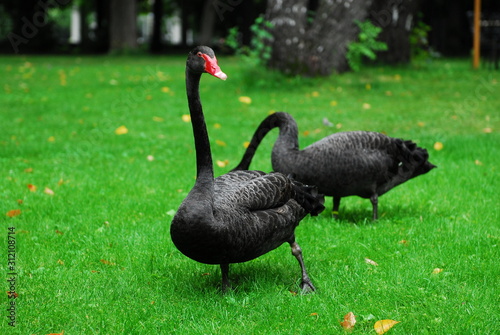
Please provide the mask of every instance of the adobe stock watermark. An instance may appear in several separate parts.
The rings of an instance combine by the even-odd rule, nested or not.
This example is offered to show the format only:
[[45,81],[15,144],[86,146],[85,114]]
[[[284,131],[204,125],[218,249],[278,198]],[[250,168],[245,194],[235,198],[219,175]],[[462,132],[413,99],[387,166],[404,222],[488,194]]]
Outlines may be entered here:
[[47,18],[49,10],[58,6],[68,5],[72,0],[39,0],[37,3],[39,10],[36,11],[31,18],[24,16],[21,18],[22,24],[20,33],[22,35],[12,32],[8,33],[7,37],[15,53],[19,53],[19,48],[21,44],[27,44],[31,40],[38,34],[40,29],[44,27],[49,23]]
[[218,16],[221,21],[224,21],[224,14],[227,12],[231,12],[239,5],[244,1],[242,0],[213,0],[212,4]]

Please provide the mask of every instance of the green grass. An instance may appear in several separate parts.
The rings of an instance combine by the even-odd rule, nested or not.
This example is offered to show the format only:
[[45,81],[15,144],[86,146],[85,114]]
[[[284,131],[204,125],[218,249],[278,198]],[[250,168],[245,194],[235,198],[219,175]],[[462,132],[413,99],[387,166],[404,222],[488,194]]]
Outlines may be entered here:
[[[500,144],[500,72],[473,71],[467,60],[441,60],[422,67],[376,67],[323,79],[283,78],[275,74],[257,71],[249,78],[240,61],[219,56],[219,64],[230,78],[225,82],[206,76],[202,80],[201,92],[215,160],[230,162],[226,167],[215,166],[216,175],[225,173],[238,162],[255,128],[271,110],[289,111],[299,123],[301,148],[335,131],[371,130],[409,139],[429,149],[431,161],[440,167],[387,193],[379,201],[380,220],[372,223],[370,201],[354,197],[343,199],[339,222],[330,218],[331,198],[327,210],[318,217],[304,219],[296,232],[310,275],[318,290],[314,295],[297,295],[300,270],[287,245],[253,261],[232,266],[231,277],[236,289],[225,296],[219,293],[220,273],[218,267],[196,263],[180,254],[170,241],[169,226],[173,213],[194,183],[195,165],[191,125],[181,119],[188,113],[184,89],[184,57],[0,57],[0,217],[3,231],[0,267],[7,292],[7,227],[16,227],[17,327],[7,326],[7,297],[2,298],[0,333],[45,335],[50,333],[81,334],[343,334],[339,321],[351,310],[359,319],[352,334],[375,334],[372,324],[381,319],[401,320],[389,334],[498,334],[500,330],[500,227],[499,188]],[[269,171],[274,131],[265,139],[251,167]],[[10,219],[5,213],[20,208],[21,214]],[[123,125],[129,133],[117,136],[114,130]],[[250,105],[237,101],[242,95],[253,99]],[[378,267],[365,263],[365,257],[378,262]],[[436,142],[443,142],[443,150],[432,149]],[[37,186],[35,193],[28,190],[28,183]],[[335,126],[323,125],[325,117]]]

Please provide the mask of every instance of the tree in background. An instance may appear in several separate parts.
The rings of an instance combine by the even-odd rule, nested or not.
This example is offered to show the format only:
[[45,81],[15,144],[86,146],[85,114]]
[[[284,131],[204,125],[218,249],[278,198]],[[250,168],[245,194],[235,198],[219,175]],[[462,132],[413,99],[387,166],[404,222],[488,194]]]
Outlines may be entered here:
[[328,76],[334,71],[343,72],[349,69],[346,57],[348,44],[356,38],[359,30],[354,21],[364,21],[367,17],[371,0],[344,0],[336,1],[320,0],[316,1],[300,0],[293,1],[293,4],[285,4],[285,1],[277,0],[268,0],[266,19],[272,23],[274,27],[272,31],[274,38],[272,45],[272,56],[268,65],[285,73],[309,76]]
[[369,16],[374,25],[383,28],[379,36],[379,40],[386,43],[388,47],[386,51],[377,52],[377,59],[390,64],[407,63],[411,62],[411,49],[410,36],[418,18],[418,13],[420,9],[422,0],[373,0],[372,6],[370,7]]
[[137,25],[136,21],[137,15],[137,0],[110,0],[110,52],[121,52],[134,50],[138,48],[137,37]]

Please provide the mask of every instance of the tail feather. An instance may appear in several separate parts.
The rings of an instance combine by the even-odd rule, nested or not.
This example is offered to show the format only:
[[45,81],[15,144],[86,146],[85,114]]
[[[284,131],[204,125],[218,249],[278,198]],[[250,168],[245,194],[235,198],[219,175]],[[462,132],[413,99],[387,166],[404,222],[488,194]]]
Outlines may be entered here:
[[312,216],[316,216],[320,214],[325,208],[324,203],[324,195],[319,193],[316,186],[306,185],[299,182],[295,180],[289,176],[292,181],[295,194],[294,199]]
[[410,173],[409,179],[413,178],[426,173],[432,169],[438,167],[428,161],[429,155],[427,150],[423,148],[419,147],[413,141],[407,140],[402,143],[403,147],[401,148],[402,156],[402,167],[406,171]]

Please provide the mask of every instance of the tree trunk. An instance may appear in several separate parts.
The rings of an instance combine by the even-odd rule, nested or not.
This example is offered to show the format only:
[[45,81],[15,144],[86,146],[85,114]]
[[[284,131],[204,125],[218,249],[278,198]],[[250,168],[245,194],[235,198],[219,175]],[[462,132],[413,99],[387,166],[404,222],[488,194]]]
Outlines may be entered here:
[[150,51],[153,53],[157,53],[161,51],[162,47],[161,34],[161,30],[163,19],[163,0],[154,0],[153,9],[153,27],[151,40],[150,45]]
[[421,3],[421,0],[374,0],[369,12],[369,17],[374,25],[381,27],[382,31],[379,36],[378,40],[386,43],[388,47],[387,51],[382,51],[377,53],[377,59],[390,64],[407,63],[411,61],[411,52],[410,37],[411,31],[414,26]]
[[328,76],[334,71],[343,72],[349,69],[346,57],[347,45],[357,37],[358,29],[354,22],[356,20],[362,21],[366,19],[371,0],[342,0],[338,1],[320,0],[315,11],[311,12],[310,1],[306,0],[293,1],[293,5],[284,6],[282,0],[268,0],[266,19],[273,24],[272,32],[274,39],[272,46],[272,55],[269,66],[288,74],[310,76]]
[[136,0],[111,0],[110,14],[110,51],[115,52],[119,52],[137,49],[138,46],[137,41],[137,24],[136,20],[137,12],[137,7]]
[[206,0],[203,7],[200,34],[198,43],[201,45],[210,45],[212,44],[214,28],[216,15],[213,4],[213,0]]

